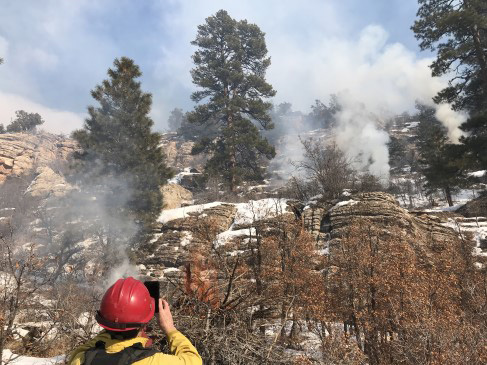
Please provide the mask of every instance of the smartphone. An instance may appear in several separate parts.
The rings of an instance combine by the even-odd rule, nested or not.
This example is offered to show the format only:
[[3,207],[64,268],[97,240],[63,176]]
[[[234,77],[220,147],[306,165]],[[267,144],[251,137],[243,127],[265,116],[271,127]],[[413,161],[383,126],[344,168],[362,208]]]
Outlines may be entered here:
[[160,295],[160,285],[159,281],[145,281],[144,284],[147,288],[151,297],[154,298],[155,302],[155,313],[158,313],[159,311],[158,303]]

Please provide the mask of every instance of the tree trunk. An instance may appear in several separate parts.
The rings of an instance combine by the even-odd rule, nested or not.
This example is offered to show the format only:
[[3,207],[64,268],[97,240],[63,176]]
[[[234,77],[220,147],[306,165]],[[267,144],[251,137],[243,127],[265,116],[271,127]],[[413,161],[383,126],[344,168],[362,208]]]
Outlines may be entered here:
[[226,107],[227,111],[227,127],[231,134],[230,140],[225,142],[229,145],[229,151],[230,157],[229,155],[230,169],[230,191],[235,193],[236,183],[236,178],[235,174],[236,164],[236,151],[234,129],[234,124],[233,115],[231,111],[229,106],[230,100],[230,92],[227,87],[225,87],[224,94],[225,98],[227,99],[227,103]]
[[444,189],[446,199],[450,207],[453,206],[453,202],[451,192],[451,188],[448,186],[447,185]]

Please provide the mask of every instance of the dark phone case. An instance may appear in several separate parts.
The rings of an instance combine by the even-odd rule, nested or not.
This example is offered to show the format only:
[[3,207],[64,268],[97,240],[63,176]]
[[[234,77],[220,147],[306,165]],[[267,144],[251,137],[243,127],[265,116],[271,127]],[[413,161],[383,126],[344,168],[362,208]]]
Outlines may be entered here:
[[145,281],[144,284],[147,288],[151,297],[154,298],[155,302],[155,313],[159,313],[158,303],[160,295],[160,283],[157,281]]

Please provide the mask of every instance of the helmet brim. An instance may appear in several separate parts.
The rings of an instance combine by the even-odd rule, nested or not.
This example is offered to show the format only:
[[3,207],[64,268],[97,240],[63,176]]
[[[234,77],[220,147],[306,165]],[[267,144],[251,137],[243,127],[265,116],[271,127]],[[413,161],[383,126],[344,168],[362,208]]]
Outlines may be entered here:
[[107,320],[103,318],[98,311],[95,317],[98,324],[103,328],[107,330],[118,332],[124,332],[141,328],[142,326],[146,324],[151,320],[155,313],[155,305],[158,305],[151,296],[151,309],[147,317],[143,318],[140,323],[129,323],[130,327],[119,328],[127,325],[123,323],[114,323]]

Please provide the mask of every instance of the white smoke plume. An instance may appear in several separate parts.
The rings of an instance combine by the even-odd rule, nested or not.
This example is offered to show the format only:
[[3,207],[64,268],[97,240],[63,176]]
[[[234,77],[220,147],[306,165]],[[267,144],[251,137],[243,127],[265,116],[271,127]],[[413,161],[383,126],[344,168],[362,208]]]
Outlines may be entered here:
[[459,143],[460,137],[464,135],[464,132],[459,129],[460,125],[464,123],[469,116],[465,113],[454,111],[449,104],[441,104],[439,105],[435,105],[436,111],[435,115],[437,119],[441,121],[448,131],[448,137],[452,143]]
[[389,137],[388,133],[381,129],[378,124],[379,120],[376,116],[368,111],[364,105],[354,100],[346,93],[342,93],[337,96],[342,109],[337,113],[336,118],[337,126],[335,129],[335,140],[339,148],[347,153],[358,171],[368,170],[373,175],[378,177],[385,182],[389,176],[389,158],[387,144],[389,141]]
[[[359,168],[367,167],[371,173],[381,178],[387,178],[388,162],[387,135],[376,121],[406,112],[415,113],[415,101],[434,107],[437,111],[436,117],[447,127],[450,139],[456,143],[462,134],[458,127],[466,120],[466,115],[453,111],[449,105],[435,105],[431,99],[447,85],[447,80],[431,76],[430,65],[433,59],[421,57],[400,43],[389,43],[387,30],[378,25],[369,25],[362,30],[356,39],[345,39],[324,36],[322,40],[304,48],[297,44],[290,44],[278,49],[272,49],[273,61],[269,74],[272,83],[278,91],[278,99],[290,101],[295,108],[303,108],[312,104],[313,99],[319,99],[326,104],[331,94],[338,94],[343,109],[337,117],[337,145],[351,157],[360,162]],[[299,159],[299,155],[294,149],[292,159]],[[296,132],[291,128],[288,133],[291,137]],[[306,80],[306,86],[303,90],[303,80]],[[294,56],[287,58],[284,53]]]
[[112,285],[120,278],[125,278],[131,276],[136,278],[140,275],[138,268],[134,264],[130,263],[129,259],[125,256],[122,261],[118,265],[111,269],[105,279],[104,285],[104,289],[108,289]]

